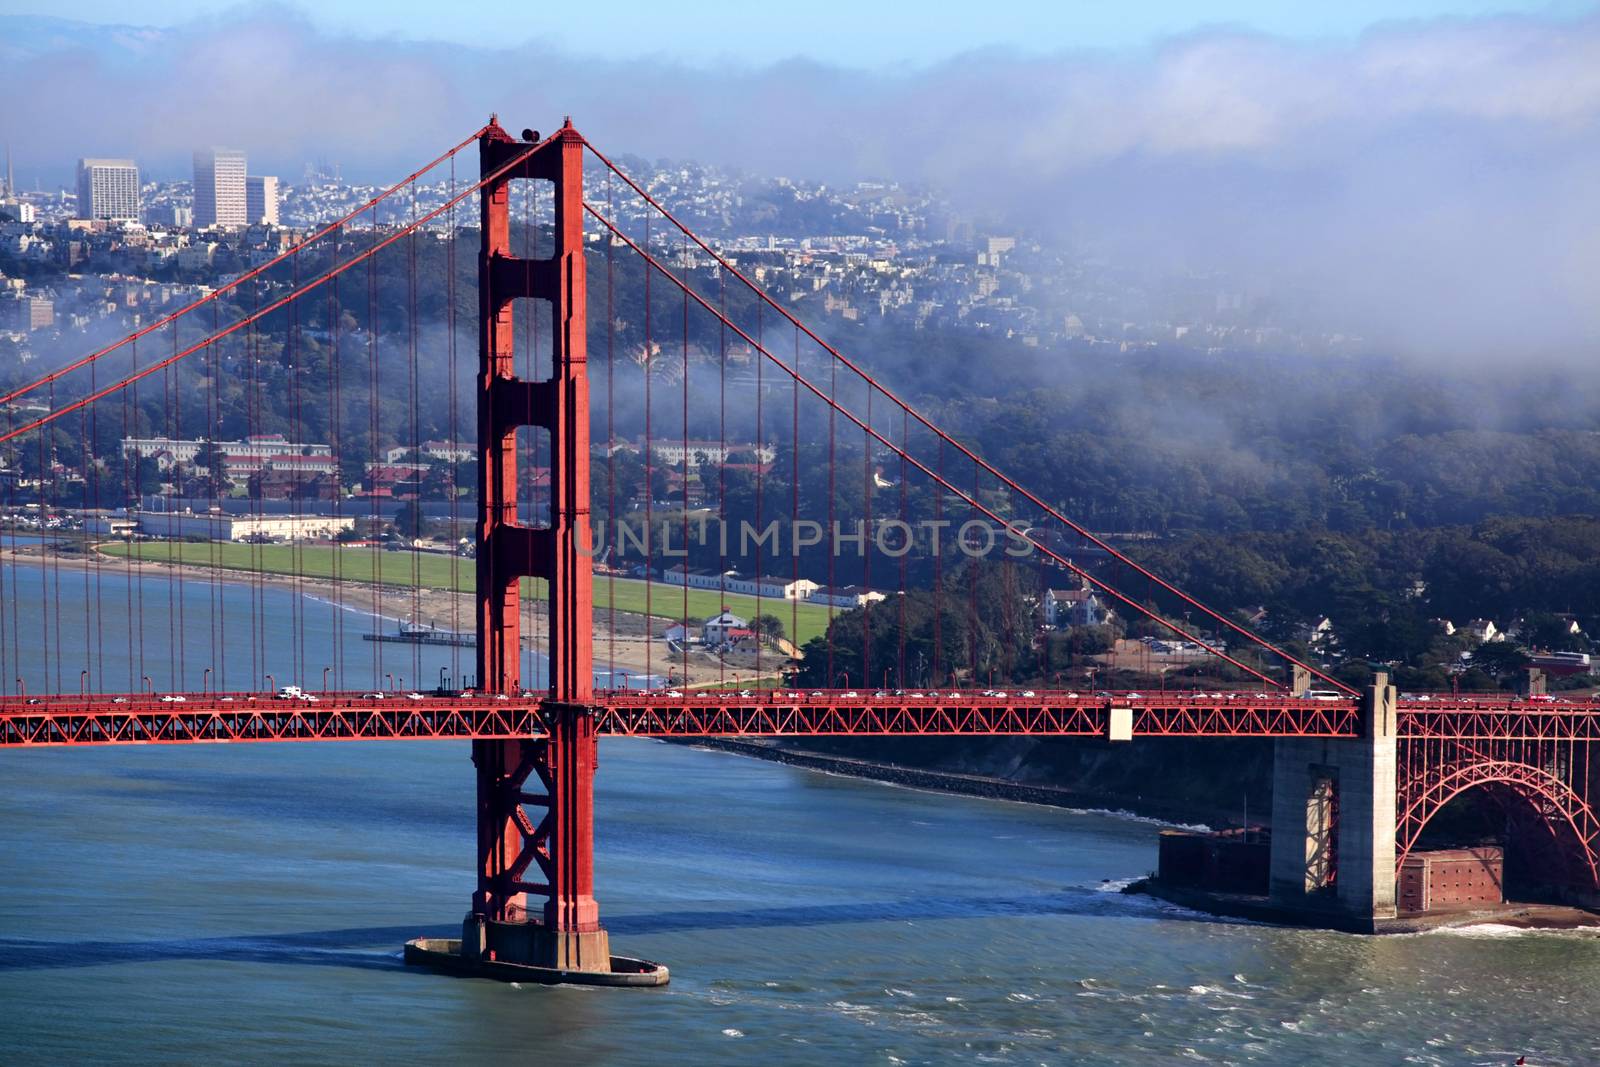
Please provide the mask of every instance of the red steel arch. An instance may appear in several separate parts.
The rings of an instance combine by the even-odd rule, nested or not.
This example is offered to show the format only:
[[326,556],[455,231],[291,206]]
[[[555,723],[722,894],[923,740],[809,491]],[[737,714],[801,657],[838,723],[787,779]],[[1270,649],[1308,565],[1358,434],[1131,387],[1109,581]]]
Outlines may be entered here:
[[1509,790],[1532,806],[1538,819],[1560,840],[1562,823],[1571,831],[1567,850],[1578,871],[1587,878],[1590,888],[1600,889],[1600,816],[1589,802],[1558,775],[1542,767],[1507,760],[1475,759],[1444,764],[1402,781],[1398,824],[1396,866],[1397,875],[1424,829],[1438,812],[1460,795],[1477,788]]

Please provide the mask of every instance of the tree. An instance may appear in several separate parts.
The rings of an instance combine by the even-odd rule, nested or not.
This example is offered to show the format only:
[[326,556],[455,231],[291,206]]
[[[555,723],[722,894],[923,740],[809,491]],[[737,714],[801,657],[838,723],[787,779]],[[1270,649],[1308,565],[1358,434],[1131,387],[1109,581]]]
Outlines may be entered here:
[[1572,619],[1551,613],[1539,613],[1528,617],[1524,620],[1523,629],[1530,647],[1552,651],[1586,651],[1589,645],[1582,632],[1572,633]]
[[1508,641],[1484,642],[1474,650],[1471,657],[1472,667],[1499,679],[1515,673],[1527,667],[1530,661],[1528,654],[1520,647]]
[[407,501],[395,512],[395,526],[397,531],[402,537],[414,539],[422,536],[426,523],[426,519],[420,504],[415,501]]
[[140,455],[137,460],[133,487],[136,496],[152,495],[159,492],[163,483],[163,475],[156,458]]
[[208,438],[203,441],[195,457],[193,467],[197,474],[195,481],[203,497],[219,498],[227,493],[229,484],[226,474],[226,454],[214,440]]
[[783,638],[785,634],[785,629],[782,619],[776,615],[768,613],[763,613],[756,616],[751,625],[760,639],[769,643],[775,642]]
[[430,465],[422,478],[420,492],[423,499],[447,501],[457,496],[451,468],[443,463]]

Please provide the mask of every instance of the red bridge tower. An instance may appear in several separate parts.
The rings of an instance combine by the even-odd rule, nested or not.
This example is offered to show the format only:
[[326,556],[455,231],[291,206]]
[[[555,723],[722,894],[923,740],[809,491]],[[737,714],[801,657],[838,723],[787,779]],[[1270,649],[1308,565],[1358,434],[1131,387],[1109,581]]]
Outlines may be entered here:
[[[473,741],[477,777],[477,886],[463,931],[462,961],[578,972],[577,980],[601,981],[615,969],[621,984],[638,984],[633,961],[613,960],[593,892],[593,782],[597,760],[593,686],[589,434],[582,184],[584,141],[568,121],[557,135],[539,144],[515,140],[493,120],[480,140],[481,174],[498,176],[482,189],[478,403],[479,490],[476,573],[478,678],[482,691],[540,701],[546,738]],[[512,255],[509,208],[510,185],[513,180],[549,180],[554,190],[554,252],[549,258],[521,259]],[[537,528],[518,521],[516,431],[527,425],[548,431],[552,458],[550,526]],[[548,694],[532,694],[523,686],[519,604],[524,577],[543,578],[549,583],[550,681]],[[548,301],[553,334],[552,375],[548,380],[525,381],[514,374],[514,324],[516,301]],[[530,897],[543,897],[542,907],[530,906]]]

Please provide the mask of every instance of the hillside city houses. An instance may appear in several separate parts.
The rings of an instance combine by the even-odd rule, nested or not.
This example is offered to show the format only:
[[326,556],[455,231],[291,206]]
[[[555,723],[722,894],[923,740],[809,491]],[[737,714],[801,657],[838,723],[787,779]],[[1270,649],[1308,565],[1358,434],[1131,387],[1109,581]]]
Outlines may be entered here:
[[[778,299],[804,308],[804,314],[849,323],[881,318],[919,328],[988,332],[1024,343],[1127,352],[1165,343],[1204,349],[1345,350],[1360,340],[1339,333],[1307,332],[1275,317],[1288,302],[1216,275],[1133,278],[1090,250],[1062,248],[1014,233],[986,233],[934,194],[887,181],[838,186],[781,178],[758,179],[705,165],[628,161],[646,188]],[[357,208],[380,191],[377,185],[344,181],[337,167],[309,167],[298,183],[251,172],[245,150],[210,146],[194,152],[189,177],[150,179],[134,160],[86,156],[77,161],[75,187],[23,190],[9,166],[0,195],[0,330],[25,362],[36,346],[94,325],[117,333],[274,257],[313,229]],[[450,194],[447,180],[418,185],[418,211],[442,205]],[[669,257],[677,268],[710,266],[705,254],[689,248]],[[631,224],[642,207],[625,201],[615,207],[621,223]]]

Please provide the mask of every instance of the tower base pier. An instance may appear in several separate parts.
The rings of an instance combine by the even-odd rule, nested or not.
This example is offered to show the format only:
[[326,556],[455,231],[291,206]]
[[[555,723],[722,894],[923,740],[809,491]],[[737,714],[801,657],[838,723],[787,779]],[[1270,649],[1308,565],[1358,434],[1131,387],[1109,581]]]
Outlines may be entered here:
[[[653,987],[666,985],[670,977],[668,967],[651,961],[621,956],[606,956],[605,969],[565,968],[503,958],[494,950],[494,955],[472,951],[477,948],[472,939],[419,938],[405,943],[404,960],[407,965],[424,967],[439,973],[504,981],[546,984],[572,984],[614,987]],[[539,938],[504,931],[503,935],[513,944],[520,938],[531,943]],[[495,924],[506,926],[518,925],[537,928],[539,924]],[[476,925],[476,917],[469,916],[466,925]],[[598,943],[604,945],[605,935],[601,930]],[[590,940],[588,947],[593,950],[596,942]]]
[[462,955],[470,959],[500,961],[567,971],[604,972],[610,968],[611,957],[608,934],[603,928],[584,931],[553,930],[541,922],[486,921],[480,916],[470,913],[463,921]]
[[1269,893],[1274,906],[1290,911],[1336,916],[1341,926],[1374,929],[1396,916],[1396,691],[1381,672],[1362,696],[1363,734],[1355,739],[1281,738],[1275,746]]

